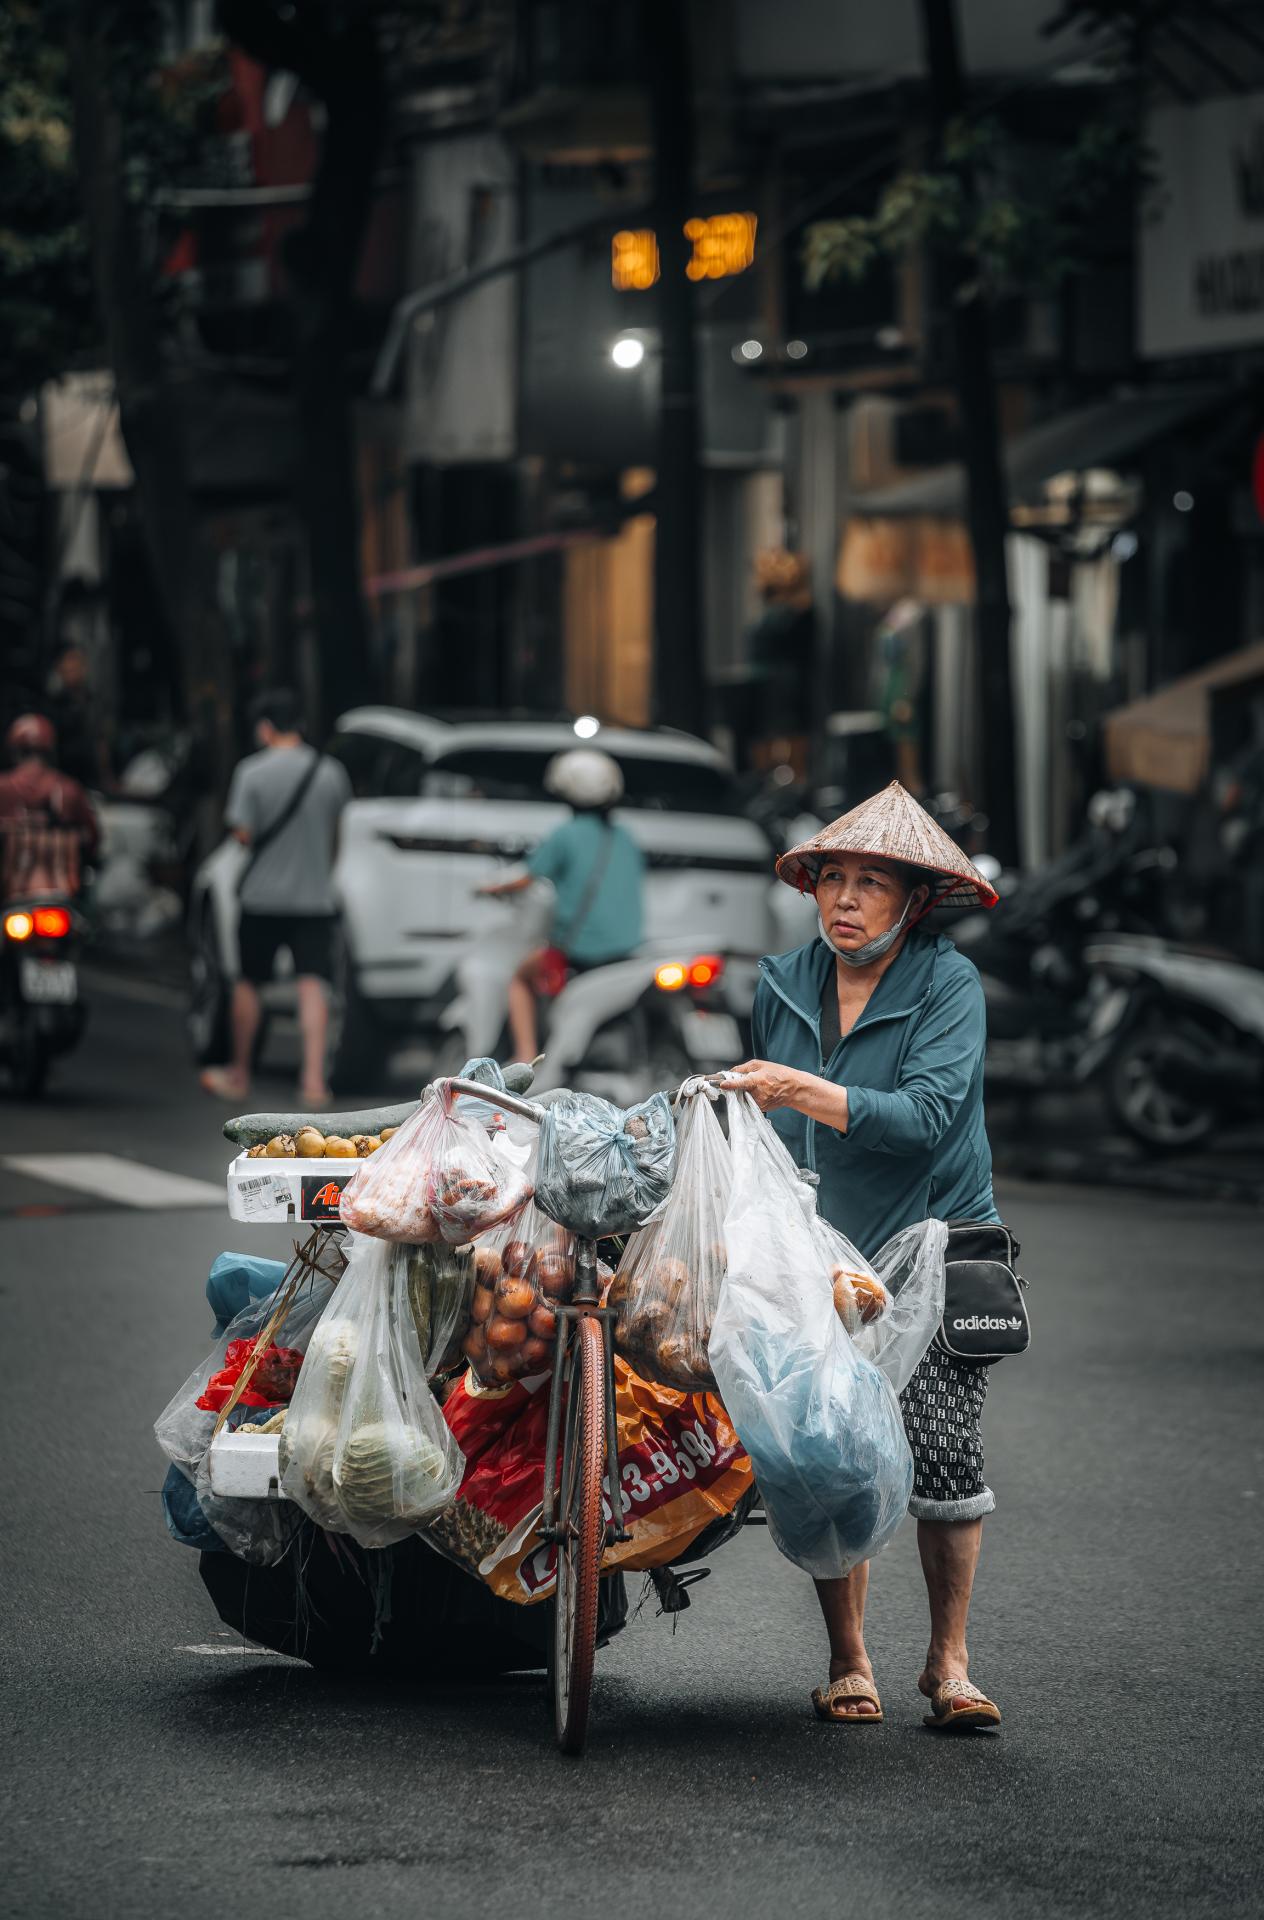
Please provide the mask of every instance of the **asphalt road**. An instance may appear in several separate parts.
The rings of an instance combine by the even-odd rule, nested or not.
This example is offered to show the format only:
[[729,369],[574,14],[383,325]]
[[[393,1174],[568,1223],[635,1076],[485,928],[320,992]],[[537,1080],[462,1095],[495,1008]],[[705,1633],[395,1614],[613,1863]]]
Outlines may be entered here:
[[[527,1676],[475,1687],[365,1689],[241,1646],[218,1626],[190,1554],[167,1541],[156,1500],[163,1468],[150,1423],[210,1340],[201,1284],[213,1254],[242,1235],[215,1205],[141,1209],[59,1186],[47,1161],[37,1177],[1,1165],[6,1472],[0,1485],[4,1554],[6,1792],[0,1914],[197,1920],[231,1910],[280,1915],[588,1915],[601,1907],[707,1915],[1042,1916],[1256,1915],[1262,1896],[1259,1826],[1261,1389],[1264,1313],[1259,1213],[1094,1188],[1008,1186],[1001,1203],[1023,1238],[1035,1329],[1033,1353],[995,1371],[984,1430],[999,1511],[988,1523],[972,1633],[974,1669],[1006,1714],[1000,1736],[948,1739],[923,1731],[915,1680],[924,1650],[925,1612],[910,1527],[874,1570],[870,1644],[888,1715],[881,1729],[819,1727],[807,1701],[826,1664],[810,1586],[755,1529],[723,1551],[677,1627],[648,1607],[600,1659],[591,1748],[579,1764],[556,1755],[537,1682]],[[39,1109],[0,1101],[0,1155],[103,1152],[217,1184],[225,1156],[214,1107],[194,1094],[173,1007],[114,995],[100,1001],[91,1038]],[[257,1229],[247,1244],[274,1251],[285,1236]]]

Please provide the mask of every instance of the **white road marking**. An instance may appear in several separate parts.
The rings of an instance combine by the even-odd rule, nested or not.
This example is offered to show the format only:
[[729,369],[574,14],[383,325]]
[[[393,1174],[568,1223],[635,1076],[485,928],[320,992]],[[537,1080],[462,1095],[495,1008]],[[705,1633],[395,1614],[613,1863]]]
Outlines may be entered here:
[[221,1206],[225,1205],[225,1187],[154,1168],[116,1155],[101,1153],[48,1153],[0,1156],[0,1165],[44,1183],[63,1186],[109,1199],[117,1204],[145,1209]]
[[175,1651],[202,1656],[214,1656],[237,1657],[245,1655],[270,1655],[272,1650],[265,1647],[240,1642],[232,1645],[222,1645],[210,1643],[199,1643],[177,1646]]

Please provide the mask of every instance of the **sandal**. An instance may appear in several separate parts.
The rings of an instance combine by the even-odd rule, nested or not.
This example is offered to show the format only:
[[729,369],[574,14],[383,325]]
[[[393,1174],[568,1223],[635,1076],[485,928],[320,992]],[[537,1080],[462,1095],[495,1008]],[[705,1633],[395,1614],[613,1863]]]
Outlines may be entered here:
[[199,1074],[199,1082],[204,1091],[216,1098],[229,1101],[242,1101],[249,1096],[249,1082],[242,1083],[236,1078],[231,1069],[223,1067],[208,1067]]
[[[858,1672],[852,1672],[813,1691],[811,1698],[817,1718],[835,1724],[864,1725],[881,1723],[883,1719],[881,1703],[873,1683]],[[868,1700],[875,1711],[869,1714],[834,1712],[834,1703],[841,1699]]]
[[[932,1713],[923,1717],[927,1728],[946,1729],[951,1727],[981,1729],[999,1726],[1001,1719],[1000,1709],[977,1686],[965,1679],[950,1679],[936,1687],[931,1695]],[[958,1700],[970,1703],[958,1707]]]

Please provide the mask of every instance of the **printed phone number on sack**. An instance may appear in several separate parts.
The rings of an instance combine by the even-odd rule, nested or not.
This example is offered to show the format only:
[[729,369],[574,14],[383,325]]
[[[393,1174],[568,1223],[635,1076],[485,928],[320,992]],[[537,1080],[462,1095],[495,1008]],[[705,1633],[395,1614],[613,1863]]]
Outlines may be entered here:
[[[681,1483],[688,1484],[700,1478],[713,1479],[726,1469],[737,1456],[736,1449],[725,1447],[723,1453],[700,1420],[680,1432],[679,1443],[670,1454],[666,1448],[635,1449],[642,1454],[644,1466],[635,1459],[624,1461],[619,1476],[626,1509],[628,1503],[645,1508],[659,1504]],[[603,1479],[603,1507],[606,1520],[613,1518],[608,1475]]]

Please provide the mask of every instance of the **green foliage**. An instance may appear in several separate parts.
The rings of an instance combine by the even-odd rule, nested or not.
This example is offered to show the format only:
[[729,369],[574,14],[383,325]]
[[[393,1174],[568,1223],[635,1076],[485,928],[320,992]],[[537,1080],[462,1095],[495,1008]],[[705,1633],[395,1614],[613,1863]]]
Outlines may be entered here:
[[[22,393],[100,350],[75,162],[68,38],[76,7],[68,0],[5,0],[0,7],[0,391]],[[224,86],[223,56],[216,48],[171,67],[162,62],[162,8],[142,0],[119,0],[81,8],[102,36],[107,50],[110,96],[121,118],[125,192],[144,216],[141,227],[151,248],[156,288],[163,228],[154,211],[159,187],[207,177],[214,107]]]
[[977,281],[989,292],[1015,283],[1048,291],[1090,265],[1088,237],[1110,198],[1125,189],[1145,193],[1154,180],[1149,156],[1133,130],[1105,121],[1087,125],[1051,167],[1030,184],[1023,180],[1024,149],[996,120],[954,122],[944,141],[944,166],[934,170],[902,169],[884,188],[872,215],[816,222],[806,230],[803,251],[804,280],[810,291],[841,278],[861,279],[880,256],[900,255],[925,245],[955,251],[974,262]]

